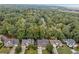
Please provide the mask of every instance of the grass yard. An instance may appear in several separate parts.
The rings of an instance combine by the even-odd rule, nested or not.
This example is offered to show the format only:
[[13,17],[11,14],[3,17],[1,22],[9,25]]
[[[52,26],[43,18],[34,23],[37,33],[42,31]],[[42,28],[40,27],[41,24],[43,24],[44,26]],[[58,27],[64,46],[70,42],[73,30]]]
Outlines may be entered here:
[[77,47],[73,48],[77,51],[79,51],[79,47]]
[[11,48],[2,47],[0,50],[0,53],[4,54],[8,54]]
[[35,50],[31,48],[29,49],[30,50],[26,49],[25,54],[37,54],[37,50]]
[[49,54],[49,52],[45,49],[46,50],[42,50],[42,53],[45,54]]
[[57,48],[58,53],[61,54],[71,54],[72,53],[69,47],[65,45],[62,46],[64,47],[61,47]]

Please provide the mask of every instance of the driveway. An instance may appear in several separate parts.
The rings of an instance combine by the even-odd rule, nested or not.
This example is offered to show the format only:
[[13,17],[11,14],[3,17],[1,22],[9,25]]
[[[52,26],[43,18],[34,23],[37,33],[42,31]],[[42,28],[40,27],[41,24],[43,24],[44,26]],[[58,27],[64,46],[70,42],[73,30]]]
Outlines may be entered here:
[[73,49],[71,49],[73,55],[74,54],[79,54],[79,52]]
[[22,50],[23,51],[19,54],[24,54],[26,49],[26,46],[21,46]]
[[15,47],[14,45],[9,54],[15,54],[15,50],[17,46],[16,44]]
[[42,54],[42,47],[38,47],[38,54]]
[[58,54],[56,47],[57,46],[53,44],[53,52],[56,54]]

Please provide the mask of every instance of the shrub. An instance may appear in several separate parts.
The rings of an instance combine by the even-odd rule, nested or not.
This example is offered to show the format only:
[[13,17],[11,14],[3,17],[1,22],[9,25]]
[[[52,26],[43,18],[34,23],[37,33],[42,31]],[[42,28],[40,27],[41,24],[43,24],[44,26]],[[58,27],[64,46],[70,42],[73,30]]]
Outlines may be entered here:
[[34,45],[30,44],[28,47],[29,50],[31,48],[35,50],[37,49],[36,45]]
[[0,40],[0,48],[2,48],[3,44],[2,40],[1,42]]
[[21,46],[17,46],[15,50],[15,53],[19,54],[20,53],[22,49],[21,50]]
[[49,44],[46,46],[46,50],[50,53],[52,53],[53,47],[51,44]]

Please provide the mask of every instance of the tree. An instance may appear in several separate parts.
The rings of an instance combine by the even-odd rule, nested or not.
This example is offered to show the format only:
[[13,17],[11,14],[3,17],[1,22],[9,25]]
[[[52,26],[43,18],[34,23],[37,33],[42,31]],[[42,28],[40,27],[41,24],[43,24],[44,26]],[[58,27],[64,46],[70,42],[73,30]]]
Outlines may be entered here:
[[49,44],[46,46],[46,50],[51,53],[53,53],[52,50],[53,50],[53,46],[50,44]]
[[22,49],[21,50],[21,46],[17,46],[15,50],[15,53],[18,54],[20,53]]
[[36,50],[37,49],[36,45],[29,44],[31,45],[28,46],[28,50],[32,48],[32,49]]
[[3,42],[1,40],[0,43],[0,49],[3,45]]
[[17,30],[16,29],[16,34],[17,38],[21,39],[25,37],[25,19],[21,18],[20,20],[19,18],[15,25]]

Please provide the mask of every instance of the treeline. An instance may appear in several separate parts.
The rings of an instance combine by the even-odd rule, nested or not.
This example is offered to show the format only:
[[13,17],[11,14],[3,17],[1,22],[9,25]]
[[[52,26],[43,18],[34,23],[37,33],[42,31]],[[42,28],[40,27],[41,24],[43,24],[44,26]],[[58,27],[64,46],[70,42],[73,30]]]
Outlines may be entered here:
[[77,41],[75,42],[79,42],[79,13],[77,13],[63,12],[53,9],[30,9],[32,8],[28,9],[30,8],[26,9],[12,9],[7,8],[3,9],[0,9],[0,34],[6,35],[8,36],[15,37],[19,39],[27,38],[38,39],[46,38],[47,39],[56,39],[56,38],[60,40],[65,39],[71,38],[75,40]]

